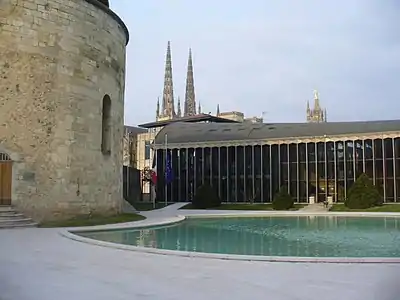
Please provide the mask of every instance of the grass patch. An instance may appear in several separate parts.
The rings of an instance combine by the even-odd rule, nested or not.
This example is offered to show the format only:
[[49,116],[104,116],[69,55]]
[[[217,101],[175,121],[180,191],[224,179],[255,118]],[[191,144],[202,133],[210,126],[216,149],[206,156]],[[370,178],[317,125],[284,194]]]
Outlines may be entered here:
[[[274,210],[272,204],[251,204],[247,203],[241,204],[230,203],[228,204],[221,204],[221,206],[210,209],[211,210],[245,210],[264,211],[270,211]],[[294,211],[296,211],[306,206],[303,204],[294,204],[294,207],[289,210]],[[179,209],[195,209],[192,204],[188,204],[184,206]]]
[[330,211],[339,212],[400,212],[400,204],[384,204],[380,206],[377,206],[365,209],[351,209],[347,208],[344,204],[333,204],[333,205],[330,210]]
[[103,225],[121,223],[127,222],[138,221],[145,219],[145,217],[137,214],[130,214],[126,213],[112,216],[98,216],[94,215],[90,216],[82,216],[76,217],[72,219],[60,221],[54,221],[44,222],[38,225],[39,227],[44,228],[67,227],[81,227],[88,226]]
[[136,210],[141,211],[149,211],[151,210],[164,208],[166,206],[165,203],[159,202],[155,203],[155,208],[154,205],[152,202],[140,202],[138,203],[133,203],[133,206]]

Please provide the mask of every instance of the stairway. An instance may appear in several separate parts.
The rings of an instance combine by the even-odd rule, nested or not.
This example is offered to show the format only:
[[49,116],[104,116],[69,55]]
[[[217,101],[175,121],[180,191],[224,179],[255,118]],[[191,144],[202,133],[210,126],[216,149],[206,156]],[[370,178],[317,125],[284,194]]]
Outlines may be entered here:
[[18,213],[12,206],[0,206],[0,229],[18,228],[31,227],[35,227],[38,225],[31,219],[26,217],[22,214]]
[[306,212],[314,213],[319,212],[325,212],[329,211],[329,207],[324,207],[326,206],[322,203],[313,203],[315,204],[310,204],[299,210],[299,211]]

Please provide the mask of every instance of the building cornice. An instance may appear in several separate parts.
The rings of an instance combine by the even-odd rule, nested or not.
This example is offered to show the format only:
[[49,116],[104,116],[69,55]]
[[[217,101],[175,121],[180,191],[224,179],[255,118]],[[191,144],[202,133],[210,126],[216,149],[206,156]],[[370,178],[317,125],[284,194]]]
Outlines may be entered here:
[[[356,134],[351,134],[328,136],[313,136],[301,138],[302,137],[290,137],[282,138],[264,139],[238,140],[216,141],[195,142],[183,143],[168,143],[168,149],[195,148],[221,147],[242,146],[246,146],[286,144],[314,143],[323,142],[333,142],[351,140],[370,140],[379,139],[396,138],[400,137],[400,131],[392,131],[390,132],[380,132]],[[154,144],[152,149],[165,149],[165,144]]]

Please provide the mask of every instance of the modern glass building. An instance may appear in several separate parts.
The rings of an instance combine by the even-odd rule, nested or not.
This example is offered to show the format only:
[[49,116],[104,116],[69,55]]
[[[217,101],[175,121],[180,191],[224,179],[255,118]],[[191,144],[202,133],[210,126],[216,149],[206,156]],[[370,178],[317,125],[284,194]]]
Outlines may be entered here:
[[[156,189],[158,201],[179,202],[190,201],[195,194],[198,187],[205,183],[211,184],[218,192],[223,202],[271,202],[275,194],[281,186],[286,186],[290,194],[299,202],[343,201],[349,189],[360,174],[366,173],[380,190],[385,202],[400,202],[400,120],[389,121],[309,123],[290,124],[202,123],[174,123],[164,127],[157,136],[154,142],[158,180]],[[164,176],[168,157],[172,170],[172,181],[167,183]]]

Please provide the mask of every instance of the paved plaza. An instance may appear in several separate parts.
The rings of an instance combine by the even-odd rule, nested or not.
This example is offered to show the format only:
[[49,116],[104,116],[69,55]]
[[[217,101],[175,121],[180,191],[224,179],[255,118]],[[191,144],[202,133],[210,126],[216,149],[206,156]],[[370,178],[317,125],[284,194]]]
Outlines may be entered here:
[[[263,299],[285,300],[294,299],[326,300],[335,299],[392,300],[399,299],[400,264],[338,264],[266,262],[239,261],[171,256],[115,249],[74,241],[60,235],[60,229],[32,229],[0,230],[0,300],[7,300],[65,300],[79,299],[114,300],[124,299],[179,300],[228,299],[232,300]],[[148,220],[162,219],[174,213],[174,206],[161,211],[147,212]]]

